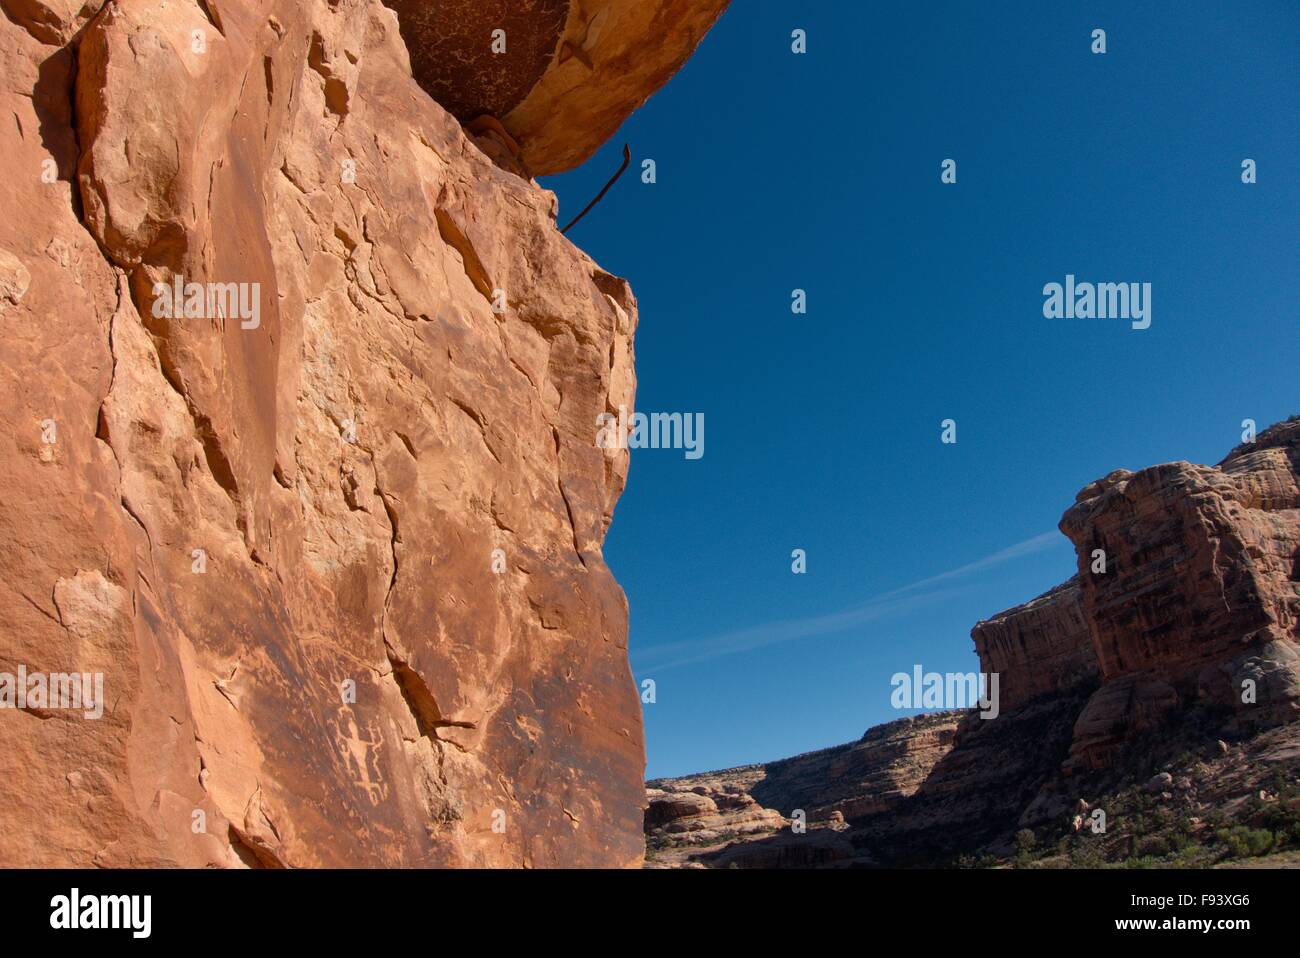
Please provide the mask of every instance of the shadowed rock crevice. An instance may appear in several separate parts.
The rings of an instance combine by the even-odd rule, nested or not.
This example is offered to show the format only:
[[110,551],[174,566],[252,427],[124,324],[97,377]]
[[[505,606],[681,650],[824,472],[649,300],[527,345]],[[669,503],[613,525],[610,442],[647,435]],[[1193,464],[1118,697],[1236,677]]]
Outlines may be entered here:
[[251,869],[282,869],[286,867],[269,849],[242,834],[235,826],[231,825],[229,829],[228,838],[232,851],[245,866]]
[[439,233],[445,242],[459,253],[466,275],[479,293],[491,304],[494,299],[494,286],[473,245],[446,210],[438,207],[436,215]]
[[438,729],[449,728],[474,729],[475,723],[444,719],[436,701],[422,677],[407,663],[399,659],[390,648],[388,656],[396,682],[422,736],[438,740]]

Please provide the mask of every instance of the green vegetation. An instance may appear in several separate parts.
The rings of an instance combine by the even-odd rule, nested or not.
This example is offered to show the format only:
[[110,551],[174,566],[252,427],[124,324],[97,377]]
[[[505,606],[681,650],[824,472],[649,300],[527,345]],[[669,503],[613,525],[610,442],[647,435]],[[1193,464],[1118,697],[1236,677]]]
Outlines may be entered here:
[[[1219,797],[1217,807],[1203,808],[1182,790],[1157,794],[1133,785],[1099,802],[1106,813],[1106,832],[1093,835],[1085,814],[1081,828],[1060,835],[1060,826],[1021,830],[1014,835],[1014,854],[998,863],[1020,868],[1200,868],[1300,849],[1300,770],[1294,766],[1273,768],[1250,784],[1247,796]],[[967,856],[955,863],[960,867],[988,867],[989,863]],[[1195,759],[1187,755],[1183,768],[1194,772]]]

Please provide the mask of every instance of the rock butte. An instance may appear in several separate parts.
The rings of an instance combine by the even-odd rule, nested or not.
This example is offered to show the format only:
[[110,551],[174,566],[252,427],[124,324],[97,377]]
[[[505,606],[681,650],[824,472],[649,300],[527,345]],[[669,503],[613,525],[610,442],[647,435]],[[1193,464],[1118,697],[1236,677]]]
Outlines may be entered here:
[[[586,156],[687,57],[724,4],[599,2],[510,4],[511,67],[456,54],[417,9],[438,7],[454,18],[492,5],[278,0],[0,0],[5,123],[0,142],[15,174],[0,181],[0,245],[0,319],[5,329],[0,474],[12,507],[0,512],[1,668],[103,672],[109,707],[98,722],[55,711],[0,711],[0,820],[7,826],[2,864],[33,866],[635,866],[641,862],[644,757],[639,703],[626,660],[627,603],[601,557],[601,544],[627,473],[627,451],[594,446],[596,415],[632,403],[636,302],[626,282],[605,272],[557,231],[555,196],[493,162],[411,75],[412,49],[427,87],[467,106],[499,112],[524,153],[503,158],[494,126],[478,127],[506,168],[563,169]],[[197,283],[259,284],[263,299],[256,329],[220,316],[197,320],[154,315],[153,288],[178,276]],[[508,291],[504,313],[491,308],[495,289]]]
[[[1207,803],[1236,801],[1279,771],[1300,778],[1300,516],[1300,416],[1265,430],[1212,468],[1178,461],[1133,473],[1121,469],[1084,488],[1059,524],[1076,548],[1079,572],[1062,586],[977,624],[971,632],[983,673],[1000,673],[1000,716],[988,722],[971,713],[947,712],[905,719],[872,729],[860,741],[773,763],[649,782],[646,826],[652,866],[665,867],[825,866],[944,863],[960,852],[980,851],[1021,827],[1068,827],[1084,791],[1093,797],[1132,781],[1161,739],[1193,752],[1222,734],[1240,743],[1183,790]],[[807,812],[811,842],[793,843],[785,818],[797,807]],[[1106,552],[1106,572],[1093,572],[1097,549]],[[716,809],[698,809],[696,795],[713,799]]]

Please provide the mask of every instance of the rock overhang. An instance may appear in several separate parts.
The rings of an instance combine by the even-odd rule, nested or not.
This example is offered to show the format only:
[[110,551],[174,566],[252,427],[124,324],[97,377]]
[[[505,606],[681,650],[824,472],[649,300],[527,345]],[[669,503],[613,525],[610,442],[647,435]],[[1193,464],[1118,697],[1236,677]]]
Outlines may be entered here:
[[495,118],[518,144],[520,162],[535,177],[561,173],[585,162],[616,132],[620,124],[678,71],[729,4],[730,0],[383,0],[398,16],[415,78],[426,92],[466,125],[485,115]]

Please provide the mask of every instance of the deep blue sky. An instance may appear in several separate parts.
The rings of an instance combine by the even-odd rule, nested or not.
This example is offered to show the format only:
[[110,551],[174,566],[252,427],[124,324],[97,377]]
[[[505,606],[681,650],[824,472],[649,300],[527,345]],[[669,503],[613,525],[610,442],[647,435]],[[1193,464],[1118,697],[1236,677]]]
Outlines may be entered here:
[[[705,457],[691,462],[675,451],[638,450],[604,552],[630,600],[633,674],[657,680],[657,703],[645,706],[649,778],[768,760],[853,739],[892,718],[889,678],[895,671],[977,669],[969,629],[979,619],[1034,596],[1073,574],[1073,550],[1055,526],[1082,486],[1112,470],[1181,459],[1214,463],[1238,442],[1243,417],[1265,425],[1299,412],[1300,6],[1295,1],[1127,3],[796,3],[736,0],[684,69],[584,168],[550,180],[567,223],[618,167],[623,142],[632,145],[633,169],[569,236],[607,269],[629,278],[639,301],[637,409],[705,413]],[[1042,287],[1070,272],[1081,280],[1152,282],[1152,327],[1138,332],[1122,321],[1044,319]],[[988,558],[1046,533],[1054,536],[1020,554],[875,602],[892,591]],[[644,157],[657,160],[658,183],[644,186],[637,174]],[[791,315],[790,291],[808,290],[809,314]],[[958,444],[941,445],[939,422],[957,419]],[[790,31],[808,30],[809,53],[790,53]],[[940,184],[940,162],[958,160],[958,184]],[[807,549],[808,574],[791,574],[791,549]],[[1092,28],[1107,30],[1108,53],[1090,53]],[[1257,160],[1259,183],[1241,184],[1240,162]]]

